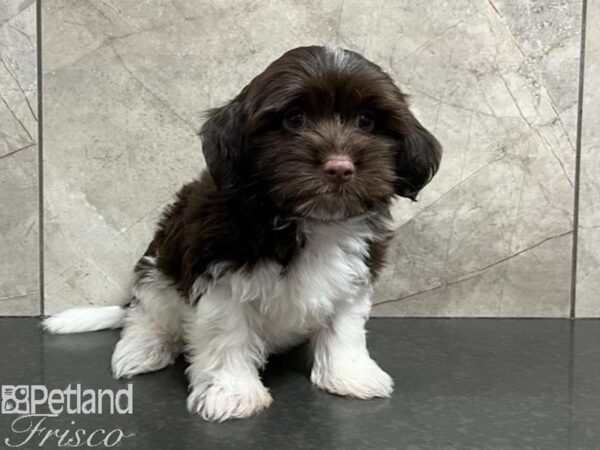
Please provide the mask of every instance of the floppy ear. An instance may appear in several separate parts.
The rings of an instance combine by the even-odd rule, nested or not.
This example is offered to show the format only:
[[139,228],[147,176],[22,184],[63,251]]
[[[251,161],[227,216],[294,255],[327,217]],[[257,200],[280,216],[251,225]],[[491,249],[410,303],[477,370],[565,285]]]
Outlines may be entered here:
[[397,165],[396,169],[397,173],[396,190],[397,195],[409,198],[416,202],[416,197],[419,192],[425,185],[429,183],[437,171],[440,163],[442,152],[441,146],[437,140],[429,131],[425,129],[413,115],[409,113],[400,142],[399,150],[397,156]]
[[243,116],[241,102],[236,99],[224,106],[210,111],[208,120],[204,124],[200,132],[200,136],[202,140],[202,148],[208,171],[220,189],[235,186],[240,174],[240,159],[243,143]]

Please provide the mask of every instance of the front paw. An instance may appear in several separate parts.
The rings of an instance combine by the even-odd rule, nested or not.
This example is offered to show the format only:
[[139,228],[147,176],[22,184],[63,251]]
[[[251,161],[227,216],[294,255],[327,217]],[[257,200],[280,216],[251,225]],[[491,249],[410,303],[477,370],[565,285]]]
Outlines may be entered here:
[[272,402],[272,398],[268,391],[259,380],[239,378],[225,378],[204,382],[192,387],[192,392],[188,395],[187,406],[189,411],[200,415],[204,420],[220,422],[234,418],[244,418],[255,414],[267,408]]
[[369,358],[364,360],[356,361],[345,361],[333,362],[326,367],[318,366],[313,367],[311,375],[311,379],[312,383],[321,389],[334,394],[362,399],[367,399],[377,397],[390,397],[393,390],[394,383],[392,378],[378,366],[376,362]]

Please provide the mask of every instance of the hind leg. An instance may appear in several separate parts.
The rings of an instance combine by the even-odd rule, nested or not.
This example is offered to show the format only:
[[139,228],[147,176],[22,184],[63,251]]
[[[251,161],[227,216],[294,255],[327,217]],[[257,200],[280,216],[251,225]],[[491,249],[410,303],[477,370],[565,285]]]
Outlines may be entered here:
[[117,344],[112,357],[112,370],[115,378],[127,378],[140,374],[159,370],[173,363],[183,349],[182,320],[186,311],[189,307],[181,296],[157,270],[154,265],[154,258],[145,255],[136,266],[136,278],[133,289],[134,303],[129,309],[120,340]]

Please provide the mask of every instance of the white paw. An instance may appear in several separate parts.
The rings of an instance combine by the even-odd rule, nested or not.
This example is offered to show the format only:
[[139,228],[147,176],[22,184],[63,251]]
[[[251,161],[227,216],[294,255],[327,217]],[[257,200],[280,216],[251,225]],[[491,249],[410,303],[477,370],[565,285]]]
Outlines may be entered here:
[[192,391],[188,396],[187,405],[189,411],[200,415],[204,420],[221,422],[233,418],[244,418],[255,414],[267,408],[272,402],[272,398],[268,391],[258,379],[238,378],[228,378],[222,379],[216,379],[193,386]]
[[378,366],[376,362],[369,358],[361,361],[355,361],[351,362],[347,361],[332,363],[327,367],[313,367],[311,378],[312,383],[318,387],[328,392],[339,395],[353,397],[361,399],[367,399],[377,397],[389,397],[393,391],[393,387],[394,383],[392,378]]
[[173,364],[180,351],[178,345],[168,341],[162,336],[149,333],[137,333],[123,336],[116,346],[112,356],[112,370],[114,378],[128,378],[140,374],[159,370],[171,364]]

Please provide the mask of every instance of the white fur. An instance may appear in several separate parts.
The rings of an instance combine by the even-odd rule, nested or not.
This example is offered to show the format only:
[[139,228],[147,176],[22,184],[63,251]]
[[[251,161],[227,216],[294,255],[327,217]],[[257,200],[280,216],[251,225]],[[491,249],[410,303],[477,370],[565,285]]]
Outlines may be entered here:
[[[182,321],[185,314],[189,314],[191,307],[186,304],[170,283],[154,268],[153,275],[141,280],[134,286],[133,295],[140,302],[129,312],[120,339],[112,355],[112,368],[115,378],[126,378],[139,374],[161,369],[174,362],[183,349]],[[149,262],[154,263],[153,258],[147,258]]]
[[311,379],[318,387],[337,394],[365,398],[390,396],[394,381],[368,356],[364,327],[370,307],[371,284],[369,270],[365,263],[371,232],[364,218],[335,223],[305,222],[303,231],[306,235],[307,245],[281,278],[281,267],[273,263],[266,263],[257,267],[249,274],[242,272],[229,273],[202,297],[193,320],[186,322],[187,353],[191,364],[187,371],[192,391],[188,399],[188,408],[209,421],[245,417],[256,413],[270,405],[271,397],[260,382],[258,369],[264,364],[267,354],[287,348],[310,337],[315,351],[315,363]]
[[302,221],[299,225],[306,239],[306,244],[286,271],[275,263],[262,263],[250,271],[227,271],[227,261],[215,265],[210,271],[221,273],[220,277],[199,277],[189,293],[190,301],[202,295],[196,307],[188,306],[174,287],[155,270],[151,275],[139,280],[133,293],[140,302],[129,312],[122,335],[113,355],[113,371],[116,377],[125,377],[162,368],[171,363],[182,350],[183,342],[190,365],[187,372],[190,383],[188,409],[207,420],[217,421],[250,416],[268,407],[273,399],[260,381],[259,372],[270,353],[282,350],[310,338],[315,356],[311,379],[316,386],[333,393],[361,398],[390,396],[394,382],[370,357],[367,351],[364,326],[370,309],[371,285],[370,273],[365,261],[372,232],[365,217],[339,222]]
[[43,322],[43,327],[51,333],[60,334],[76,333],[93,331],[112,328],[119,328],[123,326],[126,315],[126,310],[119,306],[106,306],[102,307],[75,308],[67,310],[47,318]]
[[334,63],[339,69],[343,68],[346,64],[348,58],[345,51],[341,48],[336,46],[330,45],[324,46],[328,52],[333,55],[334,59]]
[[198,304],[195,317],[186,324],[187,353],[190,365],[187,371],[191,392],[188,399],[188,407],[190,411],[201,415],[204,419],[220,421],[230,418],[240,418],[249,416],[267,407],[272,400],[270,395],[259,379],[258,368],[262,366],[267,356],[265,342],[257,334],[247,317],[252,312],[250,306],[233,300],[230,283],[224,283],[216,286],[207,293]]
[[393,380],[370,358],[366,346],[366,334],[364,328],[364,324],[369,314],[371,303],[370,299],[371,293],[369,289],[351,305],[345,305],[343,310],[333,317],[329,326],[322,329],[315,333],[311,341],[314,354],[314,360],[311,375],[311,381],[320,388],[335,394],[365,399],[376,397],[389,397],[393,389]]

